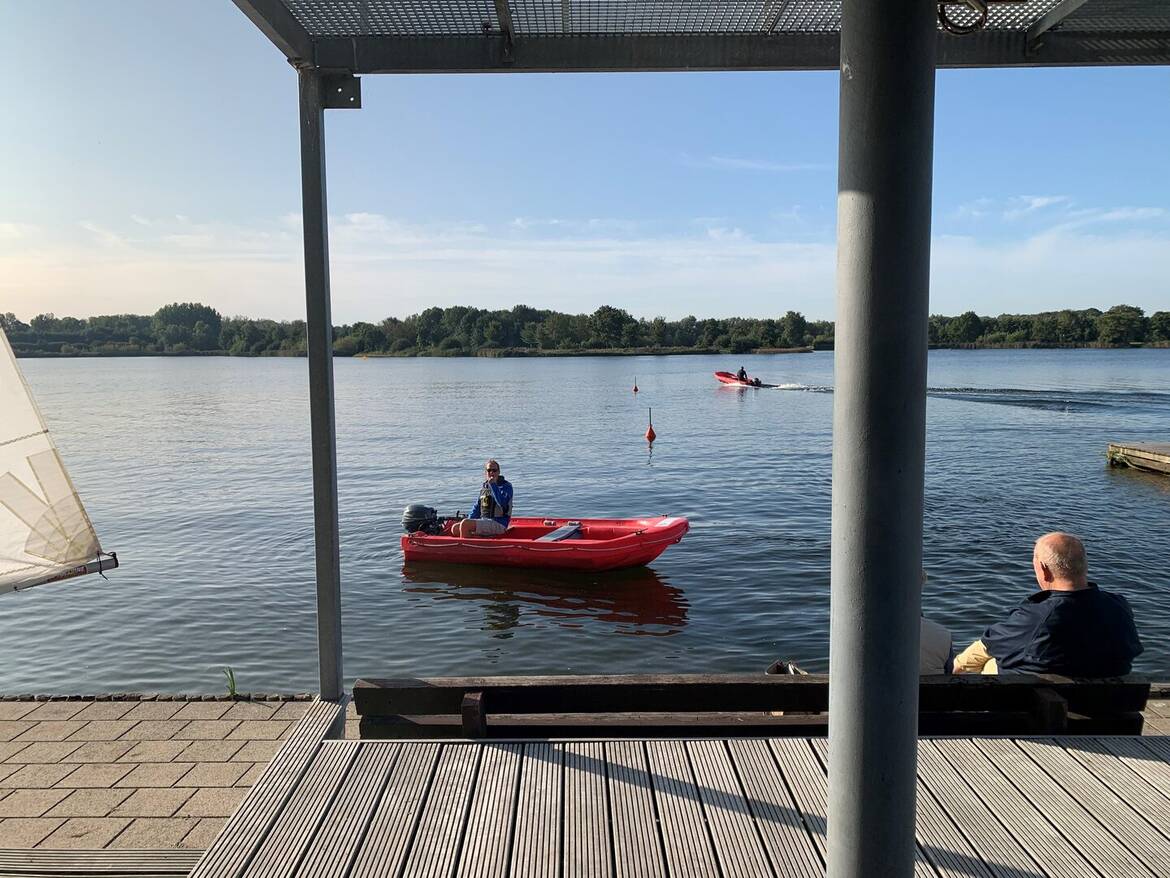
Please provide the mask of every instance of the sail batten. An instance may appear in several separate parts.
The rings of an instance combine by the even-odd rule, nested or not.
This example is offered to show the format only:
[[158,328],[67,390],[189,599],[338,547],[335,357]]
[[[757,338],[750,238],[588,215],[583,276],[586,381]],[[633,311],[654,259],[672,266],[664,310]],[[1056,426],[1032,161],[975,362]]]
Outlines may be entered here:
[[0,427],[0,594],[116,567],[117,559],[104,554],[91,521],[61,459],[4,332],[0,328],[0,410],[5,414]]

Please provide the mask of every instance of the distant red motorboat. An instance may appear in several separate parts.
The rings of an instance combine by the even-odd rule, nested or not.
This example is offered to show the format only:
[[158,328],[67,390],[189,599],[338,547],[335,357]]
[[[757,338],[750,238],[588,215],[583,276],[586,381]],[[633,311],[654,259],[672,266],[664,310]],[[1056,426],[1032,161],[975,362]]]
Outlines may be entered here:
[[756,379],[749,379],[745,380],[738,378],[736,374],[723,371],[717,371],[713,374],[719,382],[728,385],[747,387],[755,387],[772,388],[778,385],[763,383]]
[[565,519],[513,518],[503,536],[486,538],[457,538],[449,535],[451,520],[444,523],[442,534],[430,535],[420,530],[401,536],[401,544],[406,562],[429,561],[521,567],[605,571],[644,565],[654,560],[668,547],[680,541],[690,528],[686,518],[661,516],[635,519]]

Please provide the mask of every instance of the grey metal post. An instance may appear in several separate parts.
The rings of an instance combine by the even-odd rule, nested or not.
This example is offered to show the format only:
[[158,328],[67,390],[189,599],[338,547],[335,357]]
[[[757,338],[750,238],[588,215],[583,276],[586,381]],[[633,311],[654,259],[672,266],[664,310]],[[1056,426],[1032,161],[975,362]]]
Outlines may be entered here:
[[935,47],[935,5],[916,0],[844,0],[842,13],[836,334],[833,457],[829,758],[828,869],[831,878],[909,876],[913,873],[921,549],[922,534]]
[[325,100],[321,74],[314,69],[299,69],[301,159],[304,251],[307,312],[306,325],[308,357],[313,479],[320,696],[324,699],[337,700],[343,693],[338,506],[336,468],[336,443],[325,170],[324,117]]

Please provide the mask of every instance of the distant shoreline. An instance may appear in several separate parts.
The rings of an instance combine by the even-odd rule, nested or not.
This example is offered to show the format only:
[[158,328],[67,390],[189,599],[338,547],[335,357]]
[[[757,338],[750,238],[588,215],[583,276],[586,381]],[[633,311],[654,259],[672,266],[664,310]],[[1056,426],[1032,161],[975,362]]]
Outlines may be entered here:
[[[813,346],[794,348],[763,348],[737,352],[706,348],[666,349],[658,348],[575,350],[506,349],[485,349],[473,354],[454,353],[450,354],[399,352],[374,352],[359,354],[333,353],[337,359],[491,359],[601,357],[690,356],[731,356],[794,354],[834,351],[832,344]],[[241,359],[295,358],[308,356],[302,352],[231,353],[226,351],[82,351],[64,352],[16,350],[16,358],[22,359],[143,358],[184,358],[227,357]],[[929,350],[1117,350],[1170,349],[1170,342],[1159,341],[1128,345],[1016,343],[980,344],[929,344]]]

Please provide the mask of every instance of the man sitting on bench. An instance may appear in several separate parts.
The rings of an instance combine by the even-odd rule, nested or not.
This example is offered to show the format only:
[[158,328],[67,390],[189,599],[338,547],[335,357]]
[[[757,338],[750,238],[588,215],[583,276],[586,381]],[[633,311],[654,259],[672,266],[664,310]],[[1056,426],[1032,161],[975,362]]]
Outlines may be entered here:
[[954,673],[996,673],[1008,671],[1056,674],[1073,677],[1098,677],[1119,676],[1129,673],[1133,659],[1143,651],[1130,606],[1124,597],[1103,591],[1087,579],[1087,567],[1083,542],[1068,533],[1054,532],[1040,537],[1034,546],[1033,567],[1039,591],[1029,596],[1001,621],[994,624],[954,660]]

